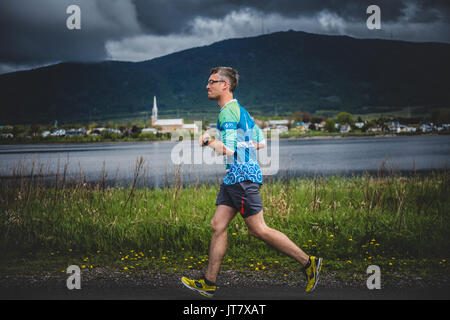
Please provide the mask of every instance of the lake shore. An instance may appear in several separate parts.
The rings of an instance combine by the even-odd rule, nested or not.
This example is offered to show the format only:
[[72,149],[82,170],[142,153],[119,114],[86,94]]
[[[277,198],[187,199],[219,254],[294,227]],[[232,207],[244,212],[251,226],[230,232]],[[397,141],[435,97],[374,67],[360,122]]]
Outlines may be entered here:
[[[15,145],[34,145],[57,144],[82,144],[105,143],[138,143],[161,142],[174,142],[169,139],[148,140],[136,139],[119,139],[115,140],[107,139],[92,140],[78,139],[64,138],[66,139],[38,140],[29,139],[11,140],[0,140],[0,146]],[[345,139],[368,138],[390,138],[401,137],[424,136],[430,137],[437,136],[443,136],[450,135],[450,133],[430,133],[408,134],[395,134],[391,133],[381,134],[359,134],[352,133],[348,134],[330,134],[286,136],[280,135],[279,139],[286,140],[309,140],[332,139]],[[272,140],[269,136],[266,140]]]

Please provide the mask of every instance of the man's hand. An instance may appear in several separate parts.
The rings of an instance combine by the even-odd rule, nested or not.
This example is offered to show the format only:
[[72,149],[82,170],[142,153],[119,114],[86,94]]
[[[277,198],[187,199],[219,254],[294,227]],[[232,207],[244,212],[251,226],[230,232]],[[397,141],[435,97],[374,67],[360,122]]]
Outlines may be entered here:
[[204,134],[199,138],[199,142],[200,146],[205,147],[203,146],[207,146],[213,139],[206,133]]
[[262,149],[266,147],[266,145],[265,141],[261,143],[256,143],[256,142],[254,143],[255,145],[256,150]]

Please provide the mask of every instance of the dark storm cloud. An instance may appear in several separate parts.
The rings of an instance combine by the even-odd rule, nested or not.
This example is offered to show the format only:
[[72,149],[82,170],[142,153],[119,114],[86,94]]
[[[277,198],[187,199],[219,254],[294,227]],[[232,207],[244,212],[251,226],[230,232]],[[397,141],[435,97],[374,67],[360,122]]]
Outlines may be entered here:
[[[40,65],[62,61],[92,61],[110,59],[147,59],[185,48],[209,43],[227,38],[255,35],[261,30],[262,22],[269,31],[278,31],[290,29],[329,34],[343,34],[359,37],[374,37],[374,33],[369,31],[364,24],[367,18],[366,10],[369,5],[375,4],[380,6],[383,30],[375,35],[382,37],[395,33],[397,39],[416,41],[438,41],[449,42],[450,1],[446,0],[325,0],[321,1],[313,0],[170,0],[0,0],[0,73],[25,66]],[[72,31],[66,28],[67,8],[71,3],[81,7],[81,30]]]
[[[54,61],[68,60],[87,61],[105,59],[107,55],[104,43],[106,39],[118,39],[139,32],[139,27],[136,20],[134,8],[131,2],[118,0],[110,1],[44,0],[35,1],[15,0],[1,0],[0,5],[0,62],[20,64],[36,64]],[[73,4],[79,5],[81,10],[81,30],[69,30],[66,25],[66,20],[70,15],[66,13],[67,7]]]
[[278,0],[265,1],[257,0],[204,0],[175,0],[171,1],[159,0],[150,1],[144,0],[135,0],[139,22],[151,31],[162,34],[184,31],[188,22],[195,17],[220,18],[232,11],[236,11],[247,8],[256,10],[262,14],[270,14],[277,13],[282,16],[289,17],[295,17],[302,16],[306,17],[316,15],[324,10],[332,12],[349,21],[362,21],[366,19],[365,10],[370,5],[375,4],[382,8],[383,22],[393,22],[405,19],[412,23],[417,22],[431,22],[441,19],[449,22],[450,16],[450,0],[433,0],[429,1],[411,0],[324,0],[318,1],[310,0],[306,1]]

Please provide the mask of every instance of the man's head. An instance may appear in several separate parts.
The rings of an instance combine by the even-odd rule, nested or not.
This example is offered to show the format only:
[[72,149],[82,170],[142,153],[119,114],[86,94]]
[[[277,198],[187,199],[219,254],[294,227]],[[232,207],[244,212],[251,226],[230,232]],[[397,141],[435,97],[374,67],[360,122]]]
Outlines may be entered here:
[[237,71],[231,68],[227,67],[216,67],[210,70],[210,75],[206,89],[208,90],[208,98],[214,100],[218,100],[221,96],[226,95],[232,95],[234,91],[238,85],[239,76]]

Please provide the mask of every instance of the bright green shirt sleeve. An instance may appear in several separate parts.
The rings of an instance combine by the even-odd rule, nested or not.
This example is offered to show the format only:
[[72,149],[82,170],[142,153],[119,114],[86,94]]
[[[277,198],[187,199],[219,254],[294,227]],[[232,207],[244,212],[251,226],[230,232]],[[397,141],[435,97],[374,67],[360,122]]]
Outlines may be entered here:
[[259,143],[260,143],[264,142],[265,138],[264,137],[263,131],[259,128],[259,126],[255,124],[255,126],[253,128],[253,137],[254,137],[256,142]]
[[239,105],[235,102],[233,102],[223,108],[226,108],[220,111],[218,122],[219,122],[219,129],[221,136],[222,141],[225,147],[230,151],[235,152],[237,147],[237,125],[239,121],[240,117]]

